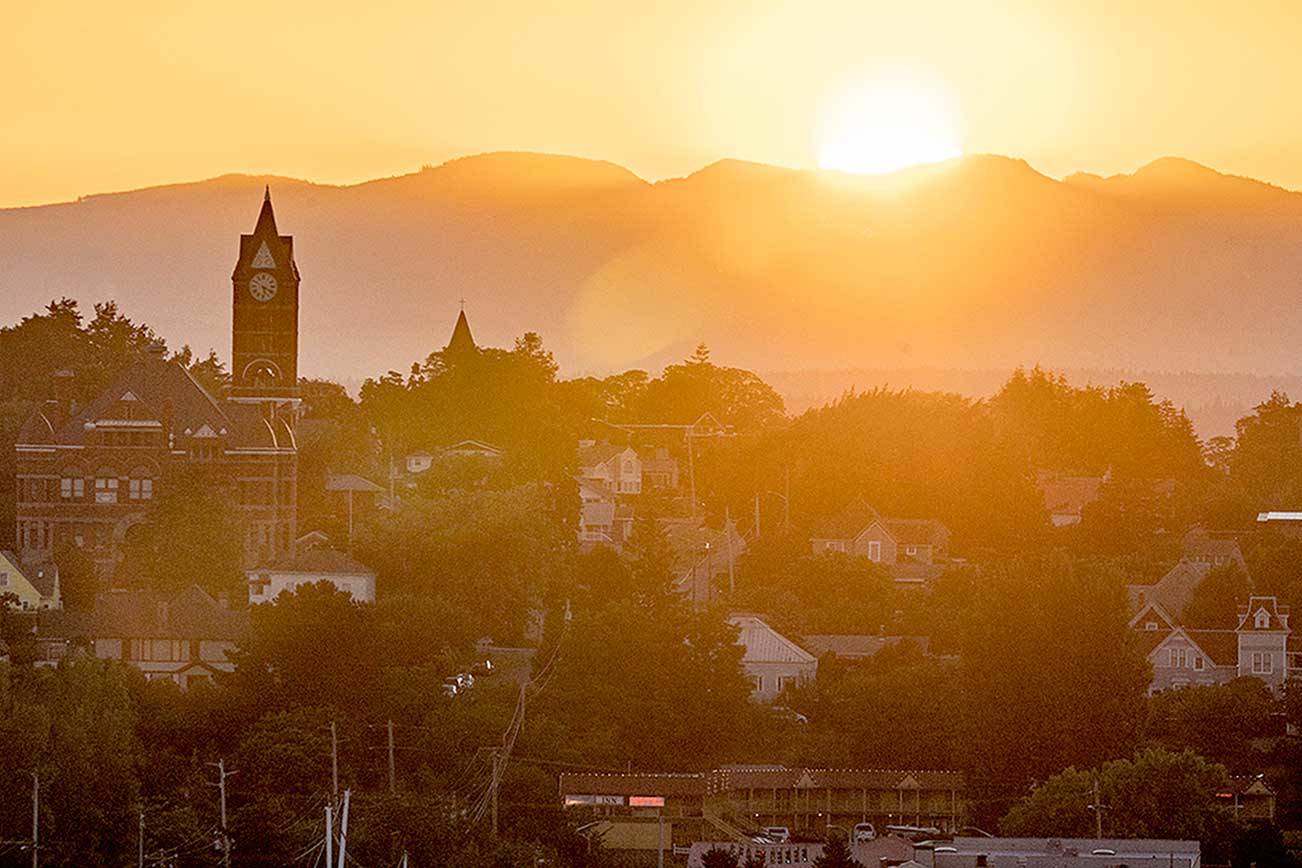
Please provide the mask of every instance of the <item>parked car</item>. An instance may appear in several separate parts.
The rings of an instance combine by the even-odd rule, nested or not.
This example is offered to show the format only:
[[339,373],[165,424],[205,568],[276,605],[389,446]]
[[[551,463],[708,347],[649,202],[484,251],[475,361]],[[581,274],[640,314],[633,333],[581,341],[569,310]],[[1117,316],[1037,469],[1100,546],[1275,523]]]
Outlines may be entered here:
[[486,659],[481,662],[475,663],[471,670],[471,674],[482,677],[493,674],[494,668],[491,659]]
[[452,698],[456,697],[459,693],[459,689],[454,679],[449,679],[443,683],[442,688],[443,695]]
[[784,826],[769,826],[763,828],[763,834],[774,843],[790,843],[791,835],[789,828]]
[[872,823],[865,822],[856,824],[853,828],[853,839],[855,843],[872,841],[877,837],[874,825]]

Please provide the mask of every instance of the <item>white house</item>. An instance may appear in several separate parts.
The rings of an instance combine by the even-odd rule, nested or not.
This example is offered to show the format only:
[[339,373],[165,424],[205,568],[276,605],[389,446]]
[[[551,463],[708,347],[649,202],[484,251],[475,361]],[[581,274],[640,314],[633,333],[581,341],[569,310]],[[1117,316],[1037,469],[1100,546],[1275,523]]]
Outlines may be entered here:
[[636,450],[631,447],[590,441],[581,441],[578,458],[579,474],[580,479],[603,482],[615,494],[640,494],[642,490],[642,463]]
[[327,581],[359,602],[374,603],[376,598],[376,573],[342,552],[322,545],[306,547],[292,558],[285,559],[270,566],[247,571],[249,605],[272,601],[283,591],[293,591],[302,585]]
[[817,659],[771,627],[759,616],[748,614],[734,614],[728,621],[739,629],[739,643],[744,647],[743,668],[752,681],[752,700],[771,703],[786,688],[800,685],[812,680],[817,672]]

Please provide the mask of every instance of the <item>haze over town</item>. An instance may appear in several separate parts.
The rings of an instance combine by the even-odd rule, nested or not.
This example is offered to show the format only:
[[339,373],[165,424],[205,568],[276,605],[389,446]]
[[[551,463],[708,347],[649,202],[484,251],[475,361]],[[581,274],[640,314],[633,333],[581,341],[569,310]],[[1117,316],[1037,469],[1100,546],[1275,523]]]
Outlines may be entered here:
[[1302,540],[1302,305],[1302,161],[1294,10],[1266,3],[931,2],[477,3],[380,0],[342,15],[308,2],[89,5],[57,0],[4,10],[0,74],[10,84],[0,125],[0,741],[0,866],[455,866],[459,868],[1301,868],[1302,860]]

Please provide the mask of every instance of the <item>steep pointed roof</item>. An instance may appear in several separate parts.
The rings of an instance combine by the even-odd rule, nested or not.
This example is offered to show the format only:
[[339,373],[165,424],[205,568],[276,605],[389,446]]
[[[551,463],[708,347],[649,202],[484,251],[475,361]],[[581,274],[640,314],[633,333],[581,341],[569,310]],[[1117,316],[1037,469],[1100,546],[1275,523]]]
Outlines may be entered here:
[[232,276],[236,279],[247,275],[249,269],[276,269],[287,268],[295,281],[300,277],[293,254],[293,237],[279,234],[269,189],[268,184],[264,188],[264,195],[256,225],[252,233],[240,235],[240,253]]
[[456,353],[461,353],[477,349],[463,308],[460,312],[445,352]]
[[258,235],[267,234],[278,235],[273,207],[268,184],[264,188],[264,198],[255,229],[253,234]]

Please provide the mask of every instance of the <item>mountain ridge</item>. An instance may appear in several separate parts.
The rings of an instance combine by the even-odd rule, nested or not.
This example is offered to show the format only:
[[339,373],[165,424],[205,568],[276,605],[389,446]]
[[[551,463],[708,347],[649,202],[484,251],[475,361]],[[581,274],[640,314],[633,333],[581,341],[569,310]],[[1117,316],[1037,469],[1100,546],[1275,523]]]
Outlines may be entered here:
[[720,360],[764,370],[899,366],[1006,367],[1039,362],[1060,367],[1297,372],[1293,348],[1302,336],[1302,315],[1291,305],[1302,263],[1302,195],[1177,158],[1157,159],[1129,175],[1048,177],[1014,156],[973,155],[881,176],[854,176],[734,160],[720,160],[682,177],[651,182],[611,162],[525,151],[469,155],[415,172],[347,184],[321,184],[287,176],[229,173],[209,179],[86,196],[74,201],[0,211],[0,320],[12,321],[63,294],[89,302],[115,297],[131,316],[149,322],[174,342],[228,350],[230,267],[240,232],[250,231],[264,184],[270,184],[282,231],[295,235],[305,294],[302,317],[303,371],[349,379],[402,369],[442,345],[463,296],[478,337],[502,346],[527,329],[539,331],[568,374],[657,365],[683,357],[699,340],[710,343]]

